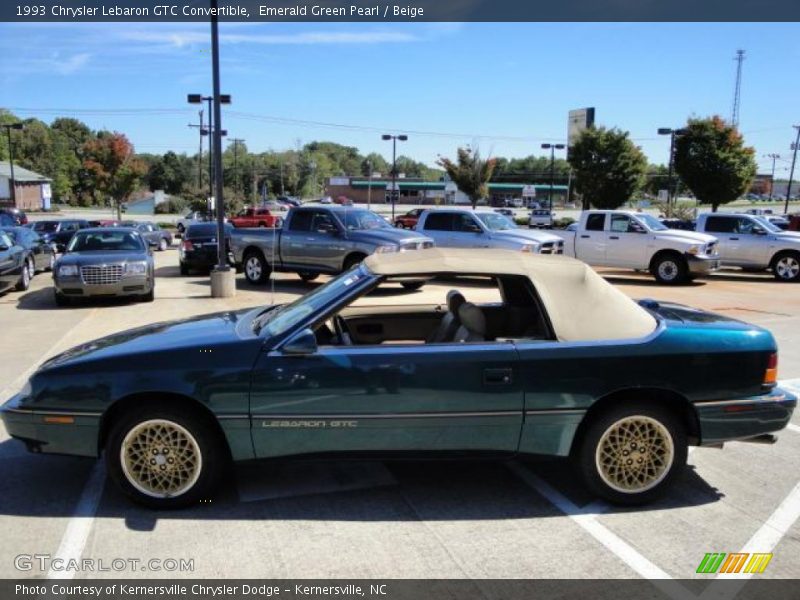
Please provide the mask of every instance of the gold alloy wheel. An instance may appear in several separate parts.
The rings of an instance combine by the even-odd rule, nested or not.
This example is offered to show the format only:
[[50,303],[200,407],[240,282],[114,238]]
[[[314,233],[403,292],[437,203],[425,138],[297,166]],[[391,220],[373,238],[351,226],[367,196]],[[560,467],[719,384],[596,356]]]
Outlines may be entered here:
[[654,487],[664,479],[670,470],[674,459],[674,444],[671,434],[664,425],[657,420],[643,415],[633,415],[621,419],[613,423],[603,434],[598,442],[595,455],[597,471],[604,483],[618,492],[629,494],[644,492]]
[[128,432],[121,445],[120,458],[123,473],[127,479],[137,490],[146,495],[157,498],[167,498],[179,496],[191,489],[198,479],[202,469],[202,458],[199,445],[191,433],[180,425],[172,421],[159,419],[140,422]]

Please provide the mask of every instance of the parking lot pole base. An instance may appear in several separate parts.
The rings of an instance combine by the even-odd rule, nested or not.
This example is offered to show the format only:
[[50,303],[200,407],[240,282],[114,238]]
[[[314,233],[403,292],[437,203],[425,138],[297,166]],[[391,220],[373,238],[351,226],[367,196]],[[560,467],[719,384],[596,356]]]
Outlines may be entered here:
[[218,270],[215,268],[211,273],[211,297],[216,298],[223,298],[234,297],[236,294],[236,281],[234,269]]

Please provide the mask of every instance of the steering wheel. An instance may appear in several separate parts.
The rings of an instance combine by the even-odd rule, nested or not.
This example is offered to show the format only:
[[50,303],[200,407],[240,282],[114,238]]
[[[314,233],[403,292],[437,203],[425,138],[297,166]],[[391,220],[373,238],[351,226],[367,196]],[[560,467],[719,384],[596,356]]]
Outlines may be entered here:
[[340,345],[347,346],[353,345],[353,344],[347,325],[345,321],[341,315],[335,315],[333,318],[334,329]]

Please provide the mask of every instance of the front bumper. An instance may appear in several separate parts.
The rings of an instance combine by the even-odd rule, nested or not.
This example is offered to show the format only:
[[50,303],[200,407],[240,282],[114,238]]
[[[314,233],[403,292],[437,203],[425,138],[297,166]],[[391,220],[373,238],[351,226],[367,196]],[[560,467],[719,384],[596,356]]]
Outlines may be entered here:
[[55,287],[57,292],[67,297],[73,297],[134,296],[147,294],[153,289],[154,283],[152,277],[145,275],[122,277],[118,282],[110,284],[88,284],[83,282],[80,277],[63,277],[55,279]]
[[100,413],[77,412],[72,413],[31,409],[22,405],[20,396],[16,395],[0,408],[0,416],[9,435],[13,438],[23,442],[29,451],[36,453],[61,454],[78,456],[97,457],[99,453],[98,443],[101,417]]
[[787,426],[797,404],[797,397],[785,390],[776,387],[766,394],[738,399],[694,403],[700,428],[700,446],[719,444],[728,441],[741,440],[779,431]]
[[704,275],[719,270],[721,264],[718,256],[696,255],[685,254],[687,261],[689,272],[694,275]]

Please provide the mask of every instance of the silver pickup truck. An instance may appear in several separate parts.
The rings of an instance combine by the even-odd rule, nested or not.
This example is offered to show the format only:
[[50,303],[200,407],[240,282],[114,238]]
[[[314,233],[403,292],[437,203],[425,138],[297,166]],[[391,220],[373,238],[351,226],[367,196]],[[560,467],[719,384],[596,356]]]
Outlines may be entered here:
[[[230,247],[237,270],[243,271],[248,281],[254,284],[267,283],[271,272],[296,272],[305,281],[311,281],[321,273],[335,274],[346,271],[374,252],[398,252],[433,247],[433,240],[418,233],[395,228],[379,215],[365,209],[347,206],[324,206],[304,205],[290,209],[280,229],[235,229],[231,231]],[[408,289],[418,288],[422,283],[412,281],[402,283]]]

